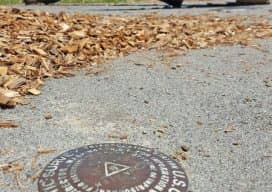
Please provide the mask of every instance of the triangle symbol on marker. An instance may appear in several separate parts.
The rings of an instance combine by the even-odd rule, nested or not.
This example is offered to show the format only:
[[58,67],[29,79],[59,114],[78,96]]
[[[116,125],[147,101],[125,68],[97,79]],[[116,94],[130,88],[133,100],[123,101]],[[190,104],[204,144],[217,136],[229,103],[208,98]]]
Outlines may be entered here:
[[125,171],[131,168],[129,167],[128,166],[115,163],[109,162],[105,162],[105,174],[108,178],[108,176],[112,176]]

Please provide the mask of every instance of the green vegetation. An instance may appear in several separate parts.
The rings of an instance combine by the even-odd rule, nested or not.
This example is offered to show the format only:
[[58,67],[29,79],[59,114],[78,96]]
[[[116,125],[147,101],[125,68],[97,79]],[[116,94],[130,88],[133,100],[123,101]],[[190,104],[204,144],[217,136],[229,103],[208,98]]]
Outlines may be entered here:
[[0,4],[15,4],[19,2],[23,2],[20,0],[0,0]]
[[[134,2],[130,0],[60,0],[59,4],[60,3],[69,3],[73,4],[88,3],[119,3],[130,2]],[[13,4],[19,4],[23,2],[23,0],[0,0],[0,4],[4,5]]]

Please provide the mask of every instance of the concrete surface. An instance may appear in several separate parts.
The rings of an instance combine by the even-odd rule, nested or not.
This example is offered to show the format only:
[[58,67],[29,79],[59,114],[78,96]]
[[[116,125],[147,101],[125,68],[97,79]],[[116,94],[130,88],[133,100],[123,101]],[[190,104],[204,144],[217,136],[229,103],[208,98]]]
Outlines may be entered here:
[[[38,162],[42,168],[54,157],[64,151],[87,144],[106,142],[123,142],[155,148],[169,155],[181,151],[181,145],[187,145],[190,149],[188,153],[189,159],[181,162],[189,177],[190,183],[189,190],[193,192],[227,192],[231,191],[240,192],[271,192],[272,168],[272,87],[266,86],[264,80],[272,76],[272,40],[264,40],[259,42],[262,50],[251,47],[232,46],[190,51],[177,57],[171,57],[166,53],[151,51],[141,51],[120,59],[109,62],[104,72],[96,76],[86,76],[83,71],[71,78],[51,79],[42,90],[43,94],[37,97],[33,97],[31,104],[26,106],[19,106],[11,110],[0,110],[0,119],[6,121],[10,120],[19,124],[21,128],[0,130],[0,164],[14,160],[19,159],[25,166],[21,176],[21,181],[27,192],[37,191],[36,182],[32,182],[24,177],[33,175],[38,169],[34,170],[31,167],[38,146],[57,148],[57,153],[39,156]],[[18,191],[13,175],[0,173],[0,192],[13,192]],[[255,8],[247,10],[246,14],[264,14],[259,5]],[[190,12],[190,9],[176,10],[162,10],[163,13]],[[121,141],[110,136],[128,135],[128,139]],[[47,120],[43,117],[49,112],[54,118]],[[165,129],[165,134],[157,133],[158,129]],[[58,9],[54,7],[42,7],[42,9]],[[272,6],[265,7],[266,14]],[[86,10],[93,9],[86,6]]]
[[63,11],[70,13],[77,13],[100,14],[108,14],[129,15],[150,13],[154,12],[158,12],[163,15],[176,14],[176,15],[191,14],[212,13],[216,13],[224,16],[227,15],[239,14],[240,15],[259,15],[266,14],[271,15],[272,9],[271,5],[240,6],[235,4],[235,0],[215,0],[212,2],[199,1],[189,2],[185,0],[182,8],[176,8],[174,9],[162,2],[159,2],[154,4],[150,3],[132,4],[118,4],[113,6],[111,5],[103,5],[103,4],[95,6],[77,5],[76,6],[62,5],[53,6],[51,5],[47,6],[33,5],[28,6],[20,5],[13,5],[13,7],[28,9],[47,11],[49,12],[56,13]]

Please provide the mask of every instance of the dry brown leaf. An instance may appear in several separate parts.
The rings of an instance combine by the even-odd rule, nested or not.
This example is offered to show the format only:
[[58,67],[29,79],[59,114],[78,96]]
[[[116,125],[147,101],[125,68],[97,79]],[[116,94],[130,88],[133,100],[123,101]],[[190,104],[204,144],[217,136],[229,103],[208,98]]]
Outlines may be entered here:
[[11,166],[9,165],[11,164],[0,164],[0,169],[2,169],[4,171],[8,170]]
[[0,167],[3,171],[3,173],[12,173],[14,174],[16,183],[20,191],[23,191],[24,187],[25,188],[22,184],[20,178],[20,174],[21,172],[24,168],[23,164],[16,162],[10,162],[12,163],[8,163],[6,164],[0,165]]
[[0,122],[0,128],[17,128],[18,126],[18,125],[12,122]]
[[47,56],[47,54],[43,49],[37,48],[32,48],[33,51],[39,55],[43,56]]
[[1,169],[5,172],[13,172],[22,171],[24,167],[21,163],[15,162],[11,162],[13,163],[9,163],[1,165],[0,168],[3,168]]
[[76,44],[72,44],[74,45],[68,45],[63,47],[62,50],[63,52],[68,53],[73,53],[78,51],[78,45]]
[[86,36],[86,32],[84,31],[74,31],[68,34],[71,35],[69,36],[76,38],[84,38]]
[[41,147],[37,149],[37,153],[41,155],[42,154],[46,154],[53,153],[57,150],[53,148],[47,148]]
[[62,30],[62,32],[65,32],[69,30],[70,28],[70,26],[65,23],[60,23],[59,25],[61,26]]
[[41,93],[42,92],[34,88],[32,88],[28,90],[28,92],[34,95],[40,95]]
[[8,71],[8,67],[6,66],[0,66],[0,77],[2,75],[6,75]]
[[26,105],[30,103],[30,101],[24,98],[20,97],[17,97],[12,100],[15,102],[16,102],[16,104]]
[[236,127],[232,124],[231,124],[227,126],[224,130],[225,133],[229,133],[235,131],[236,129]]
[[31,178],[34,183],[40,176],[42,172],[40,171],[38,171],[32,175]]
[[128,139],[128,135],[126,134],[122,134],[124,135],[109,135],[108,137],[110,138],[123,140],[127,140]]
[[175,160],[176,159],[180,161],[185,160],[189,160],[189,157],[187,153],[185,152],[174,152],[176,153],[172,156]]
[[7,105],[8,103],[11,99],[10,98],[0,94],[0,105]]
[[26,79],[21,77],[16,77],[18,78],[15,78],[7,84],[5,84],[6,87],[10,89],[16,89],[20,87],[26,83]]
[[20,172],[21,172],[23,168],[23,166],[21,170],[18,170],[15,172],[15,179],[18,187],[20,191],[23,191],[25,187],[21,182],[20,176]]
[[18,92],[6,89],[0,87],[0,97],[1,95],[8,98],[12,98],[20,96],[20,94]]
[[122,135],[118,138],[120,138],[120,140],[127,140],[128,139],[128,135]]

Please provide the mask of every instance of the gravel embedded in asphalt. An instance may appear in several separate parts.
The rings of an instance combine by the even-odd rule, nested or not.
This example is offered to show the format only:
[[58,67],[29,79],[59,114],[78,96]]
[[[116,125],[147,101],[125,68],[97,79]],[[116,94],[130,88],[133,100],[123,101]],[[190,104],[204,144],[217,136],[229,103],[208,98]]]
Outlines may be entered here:
[[[37,162],[43,167],[54,157],[64,151],[84,145],[105,142],[122,142],[155,148],[169,155],[173,155],[177,152],[182,152],[181,146],[189,146],[188,160],[181,162],[189,177],[190,183],[189,190],[194,192],[229,191],[257,191],[268,192],[272,191],[271,179],[272,137],[272,88],[266,85],[264,80],[272,76],[272,40],[257,41],[261,48],[252,47],[232,46],[190,51],[177,57],[173,57],[164,52],[150,51],[143,50],[125,57],[114,60],[105,65],[105,71],[95,76],[86,76],[84,71],[78,73],[74,78],[50,79],[43,89],[43,94],[37,97],[33,97],[30,105],[18,106],[14,109],[0,111],[0,120],[16,122],[21,127],[12,129],[0,129],[0,164],[17,159],[24,164],[24,169],[21,173],[21,181],[27,192],[37,191],[37,183],[25,180],[27,176],[31,176],[39,170],[31,168],[38,146],[55,148],[58,152],[39,156]],[[7,192],[18,191],[17,185],[12,174],[4,174],[0,171],[0,191]],[[266,14],[272,6],[265,7],[266,12],[261,10],[260,5],[255,8],[243,13],[248,14]],[[129,139],[121,141],[111,136],[121,136],[126,134]],[[238,14],[234,11],[227,14]],[[54,6],[47,9],[55,9]]]

